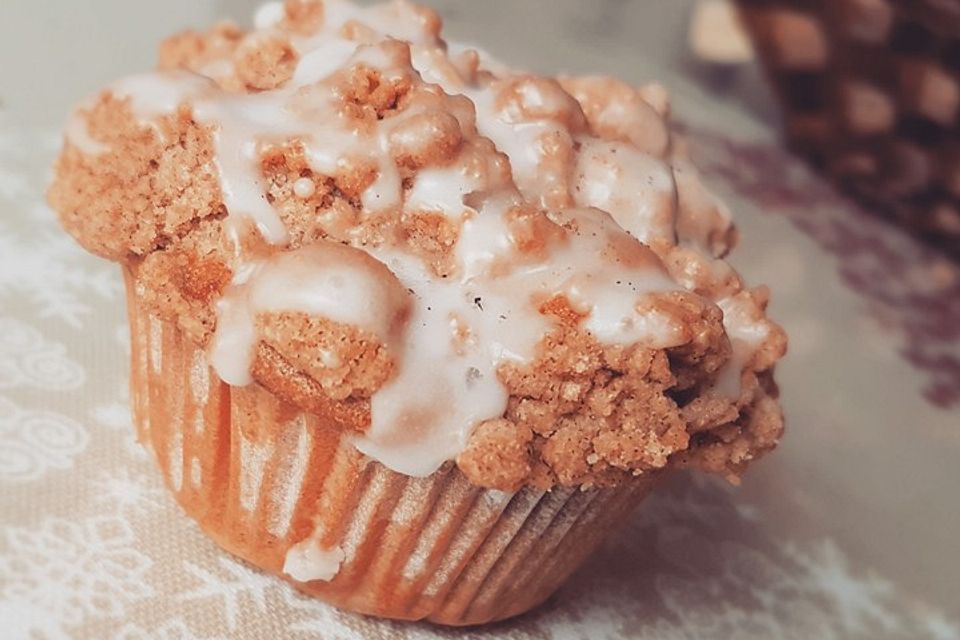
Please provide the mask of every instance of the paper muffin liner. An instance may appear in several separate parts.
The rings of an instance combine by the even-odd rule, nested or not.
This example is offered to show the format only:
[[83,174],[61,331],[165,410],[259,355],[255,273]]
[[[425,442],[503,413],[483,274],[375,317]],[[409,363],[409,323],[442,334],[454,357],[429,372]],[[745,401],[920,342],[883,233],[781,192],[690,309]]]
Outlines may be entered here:
[[449,625],[471,625],[507,618],[527,611],[550,596],[649,491],[656,478],[639,478],[618,488],[585,490],[564,487],[545,492],[526,487],[513,495],[474,486],[451,464],[425,478],[410,477],[390,470],[356,450],[342,431],[280,400],[256,384],[241,388],[228,386],[209,368],[204,351],[183,335],[175,325],[152,316],[135,294],[132,272],[126,271],[132,350],[131,388],[134,419],[140,441],[151,450],[169,488],[185,511],[224,549],[263,569],[284,577],[298,588],[342,608],[387,618],[422,619]]

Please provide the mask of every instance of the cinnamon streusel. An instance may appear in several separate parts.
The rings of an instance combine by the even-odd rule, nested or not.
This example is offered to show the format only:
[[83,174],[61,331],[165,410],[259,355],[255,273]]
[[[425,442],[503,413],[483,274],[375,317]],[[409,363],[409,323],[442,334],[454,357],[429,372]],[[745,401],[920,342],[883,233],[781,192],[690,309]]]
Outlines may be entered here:
[[70,120],[49,196],[65,227],[85,248],[124,266],[133,340],[132,386],[137,429],[181,504],[224,548],[340,606],[386,617],[471,625],[519,614],[546,598],[662,475],[678,468],[701,468],[736,481],[749,462],[775,446],[783,428],[772,371],[787,346],[783,331],[766,317],[767,289],[749,288],[723,258],[737,238],[729,213],[706,189],[669,126],[669,98],[658,84],[636,88],[607,77],[545,77],[511,70],[475,50],[444,42],[435,13],[403,1],[362,9],[343,0],[292,0],[262,6],[251,31],[227,24],[175,36],[162,44],[157,72],[122,79],[81,105]]

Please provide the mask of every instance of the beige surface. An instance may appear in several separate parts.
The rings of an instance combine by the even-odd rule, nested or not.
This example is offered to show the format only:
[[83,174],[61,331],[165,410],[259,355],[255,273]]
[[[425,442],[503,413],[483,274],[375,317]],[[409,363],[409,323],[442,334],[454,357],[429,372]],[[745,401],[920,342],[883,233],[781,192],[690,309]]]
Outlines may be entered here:
[[[743,245],[735,260],[750,281],[767,281],[775,292],[772,311],[792,335],[791,353],[779,371],[790,428],[782,449],[757,466],[737,491],[703,479],[674,481],[639,513],[626,532],[542,611],[474,637],[555,638],[793,637],[800,638],[960,638],[960,603],[957,599],[960,457],[960,271],[839,200],[776,147],[770,132],[746,114],[706,94],[678,70],[664,78],[677,91],[677,112],[699,140],[694,152],[742,226]],[[287,586],[223,556],[178,510],[133,439],[127,408],[124,320],[120,277],[111,266],[86,255],[59,231],[41,196],[58,140],[55,130],[71,101],[110,78],[149,65],[154,40],[180,25],[205,23],[222,11],[209,3],[36,2],[5,0],[0,4],[0,278],[0,627],[3,637],[26,638],[31,628],[54,638],[468,637],[427,627],[381,623],[350,616],[295,595]],[[541,69],[614,72],[636,82],[666,73],[638,57],[637,33],[657,22],[645,16],[660,2],[608,2],[621,11],[605,23],[584,2],[557,2],[568,9],[545,18],[533,2],[518,2],[509,21],[495,11],[505,3],[455,3],[450,31],[497,51],[506,59]]]

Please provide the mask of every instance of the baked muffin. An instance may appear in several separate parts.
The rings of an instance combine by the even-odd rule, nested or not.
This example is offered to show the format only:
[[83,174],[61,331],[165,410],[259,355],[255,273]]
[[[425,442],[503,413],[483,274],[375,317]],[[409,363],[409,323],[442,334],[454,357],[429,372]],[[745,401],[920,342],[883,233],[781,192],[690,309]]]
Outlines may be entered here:
[[340,607],[380,616],[462,626],[518,615],[546,599],[661,478],[691,466],[735,481],[750,461],[774,447],[783,430],[772,369],[785,350],[785,334],[765,316],[767,289],[749,288],[723,258],[736,239],[728,211],[706,191],[669,127],[667,94],[657,84],[636,88],[606,77],[544,77],[511,70],[480,52],[443,42],[436,13],[403,1],[362,9],[341,0],[291,0],[262,7],[250,32],[225,23],[164,41],[156,72],[121,80],[81,105],[70,119],[49,196],[66,229],[88,250],[121,264],[127,286],[132,342],[132,397],[136,428],[180,504],[223,548]]

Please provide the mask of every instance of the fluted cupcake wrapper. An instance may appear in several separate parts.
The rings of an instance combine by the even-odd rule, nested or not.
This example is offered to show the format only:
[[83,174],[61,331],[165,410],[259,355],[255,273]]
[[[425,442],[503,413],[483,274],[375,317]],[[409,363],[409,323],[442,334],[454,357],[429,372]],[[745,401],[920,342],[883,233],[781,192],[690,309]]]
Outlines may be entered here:
[[204,352],[172,324],[151,315],[135,294],[132,272],[126,271],[132,344],[131,387],[135,422],[140,441],[152,451],[166,482],[181,505],[223,548],[261,568],[285,577],[300,589],[345,609],[389,618],[424,619],[451,625],[477,624],[518,615],[544,601],[569,576],[650,489],[655,479],[639,479],[616,488],[587,490],[559,488],[547,492],[526,487],[513,495],[474,486],[451,464],[423,479],[395,473],[357,451],[342,431],[280,400],[256,384],[241,388],[225,385],[208,366]]

